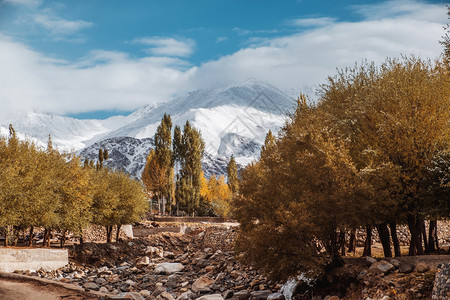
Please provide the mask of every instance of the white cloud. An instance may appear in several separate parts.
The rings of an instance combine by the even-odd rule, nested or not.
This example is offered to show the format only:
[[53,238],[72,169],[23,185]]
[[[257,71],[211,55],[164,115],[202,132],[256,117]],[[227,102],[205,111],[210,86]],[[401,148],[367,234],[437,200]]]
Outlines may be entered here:
[[[433,20],[437,22],[441,21],[445,22],[447,18],[445,16],[445,7],[444,3],[440,4],[431,4],[418,1],[408,0],[389,0],[381,3],[370,5],[358,5],[354,6],[354,9],[368,20],[379,20],[388,18],[395,19],[400,19],[406,17],[410,19],[425,21],[432,21],[434,17],[438,19]],[[444,14],[441,13],[444,9]]]
[[195,47],[195,41],[191,39],[178,39],[167,37],[146,37],[142,38],[136,39],[132,42],[142,44],[146,46],[151,46],[147,50],[148,53],[152,55],[163,56],[169,56],[186,57],[190,56],[193,52]]
[[291,25],[305,27],[320,27],[330,25],[336,21],[336,19],[335,18],[325,17],[321,17],[317,18],[310,18],[296,19],[289,22]]
[[[3,110],[37,110],[64,114],[108,109],[129,110],[148,104],[169,100],[173,96],[190,90],[236,83],[252,78],[265,80],[283,88],[298,88],[304,86],[313,86],[325,82],[327,76],[335,74],[336,70],[366,59],[370,61],[381,62],[387,57],[414,54],[426,58],[435,58],[443,51],[438,41],[443,33],[442,25],[446,23],[446,6],[433,5],[411,2],[414,9],[387,17],[368,18],[361,22],[335,22],[325,27],[312,28],[306,32],[256,41],[251,47],[244,48],[232,54],[192,67],[188,60],[182,58],[192,54],[195,43],[190,40],[156,37],[142,39],[134,41],[150,47],[150,57],[134,58],[125,53],[101,50],[93,51],[74,63],[58,60],[37,52],[18,42],[0,33],[0,106]],[[392,11],[402,11],[403,0],[398,7],[391,7]]]
[[147,103],[154,103],[168,99],[179,91],[187,89],[186,80],[190,75],[190,71],[184,67],[180,71],[182,62],[175,58],[164,58],[150,57],[139,59],[131,59],[125,54],[119,52],[97,51],[92,53],[82,60],[74,64],[48,58],[9,38],[0,34],[0,100],[0,105],[4,111],[36,110],[63,114],[108,109],[128,110],[139,107]]
[[217,37],[216,42],[217,43],[223,42],[229,39],[227,38],[229,37],[225,37],[223,36],[221,37]]
[[34,6],[40,5],[42,1],[40,0],[4,0],[5,2],[16,5]]
[[54,35],[66,35],[75,33],[85,28],[89,27],[93,25],[93,23],[81,20],[72,21],[63,19],[59,17],[46,14],[37,14],[33,16],[33,21],[38,25],[50,31]]
[[231,29],[239,35],[243,35],[260,34],[270,34],[279,33],[279,31],[278,29],[262,30],[252,30],[244,29],[237,27],[233,27],[235,28]]

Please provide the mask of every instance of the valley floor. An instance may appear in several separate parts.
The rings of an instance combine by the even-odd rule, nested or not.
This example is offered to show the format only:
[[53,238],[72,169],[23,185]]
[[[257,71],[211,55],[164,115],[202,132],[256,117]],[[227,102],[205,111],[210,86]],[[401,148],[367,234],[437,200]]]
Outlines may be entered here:
[[[331,271],[313,290],[305,291],[300,283],[290,291],[285,290],[285,295],[280,294],[282,284],[270,281],[250,267],[243,266],[235,260],[232,244],[236,233],[234,224],[213,224],[199,223],[189,225],[190,230],[185,233],[160,233],[143,238],[127,239],[123,238],[118,242],[108,244],[101,242],[89,242],[82,245],[69,245],[71,264],[56,271],[48,272],[40,271],[23,273],[27,275],[37,276],[79,286],[89,290],[99,291],[114,297],[129,297],[133,299],[170,300],[187,300],[206,295],[216,295],[214,299],[268,299],[275,300],[294,295],[293,299],[339,299],[326,297],[332,295],[345,299],[430,299],[436,272],[438,265],[450,261],[449,255],[390,258],[381,258],[381,248],[375,236],[373,252],[376,259],[356,257],[360,249],[345,258],[346,263],[344,267]],[[103,240],[102,228],[94,228],[88,236],[92,240]],[[163,227],[178,226],[183,224],[168,223],[157,225]],[[445,223],[440,225],[444,232],[450,228],[450,223]],[[442,246],[449,242],[450,235],[441,240]]]

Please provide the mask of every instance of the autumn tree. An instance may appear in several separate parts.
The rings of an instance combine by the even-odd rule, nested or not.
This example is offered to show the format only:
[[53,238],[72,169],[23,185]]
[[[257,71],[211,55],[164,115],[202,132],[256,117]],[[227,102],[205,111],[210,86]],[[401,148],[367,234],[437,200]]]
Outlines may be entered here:
[[174,196],[174,172],[173,168],[174,164],[172,146],[172,140],[171,135],[172,123],[170,115],[164,114],[160,124],[157,128],[154,139],[155,143],[155,155],[158,162],[159,167],[166,173],[164,177],[165,181],[162,186],[160,192],[160,212],[165,215],[166,205],[166,201],[169,200],[169,208],[172,204],[172,200]]
[[[377,177],[386,176],[384,180],[369,183],[374,190],[372,210],[375,224],[381,225],[392,222],[407,222],[411,232],[410,255],[421,254],[423,250],[421,242],[423,223],[431,208],[428,204],[429,188],[432,182],[430,170],[436,156],[448,152],[449,130],[448,122],[450,110],[449,103],[449,82],[440,62],[433,63],[415,58],[405,58],[401,60],[389,59],[379,67],[367,63],[355,68],[343,70],[322,87],[322,105],[329,115],[330,122],[337,124],[338,132],[352,141],[350,152],[358,170],[373,174]],[[387,235],[386,246],[389,241]]]
[[81,163],[78,157],[65,157],[61,156],[58,160],[57,175],[60,179],[57,189],[57,207],[56,211],[58,218],[55,227],[61,231],[61,247],[64,247],[67,232],[72,232],[77,236],[81,237],[83,229],[87,227],[91,223],[92,217],[92,193],[92,184],[90,181],[90,170],[86,168],[81,168]]
[[267,136],[261,154],[261,159],[242,170],[242,182],[240,188],[240,196],[235,203],[234,215],[241,224],[236,244],[236,249],[244,261],[262,270],[273,279],[283,279],[303,273],[313,276],[318,275],[329,262],[341,263],[338,238],[340,233],[357,224],[355,216],[358,210],[356,178],[357,173],[347,149],[346,141],[334,136],[330,130],[324,126],[321,117],[316,108],[310,107],[304,101],[299,101],[297,109],[281,132],[278,140],[270,132]]
[[128,175],[119,171],[113,172],[114,181],[114,185],[113,189],[119,201],[117,203],[116,213],[114,222],[116,226],[116,242],[119,238],[120,229],[122,225],[135,223],[140,220],[148,209],[147,198],[144,188],[141,183],[133,179]]
[[152,149],[148,155],[146,164],[143,171],[141,179],[145,186],[147,190],[151,195],[151,197],[157,199],[158,203],[162,202],[162,198],[166,190],[166,185],[169,179],[169,175],[166,169],[161,166],[156,154],[155,150]]

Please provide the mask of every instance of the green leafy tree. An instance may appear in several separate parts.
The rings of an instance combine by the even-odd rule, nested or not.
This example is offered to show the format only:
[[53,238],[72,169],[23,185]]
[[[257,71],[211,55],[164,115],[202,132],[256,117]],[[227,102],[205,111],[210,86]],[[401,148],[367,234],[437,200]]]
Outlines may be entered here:
[[227,165],[228,185],[233,194],[237,193],[239,189],[239,185],[237,167],[235,160],[233,155],[231,155],[230,159]]
[[182,134],[180,151],[179,155],[181,168],[180,173],[179,184],[177,184],[177,198],[180,204],[186,208],[189,214],[194,214],[196,210],[200,207],[200,195],[202,172],[201,160],[204,153],[204,143],[198,130],[192,127],[188,120],[183,129],[183,134]]
[[170,115],[164,114],[160,124],[157,128],[154,139],[155,141],[155,152],[156,158],[160,167],[166,174],[164,183],[161,192],[160,212],[165,215],[166,205],[166,201],[169,200],[169,207],[171,207],[174,194],[174,175],[173,168],[174,164],[172,146],[172,140],[171,135],[172,123]]

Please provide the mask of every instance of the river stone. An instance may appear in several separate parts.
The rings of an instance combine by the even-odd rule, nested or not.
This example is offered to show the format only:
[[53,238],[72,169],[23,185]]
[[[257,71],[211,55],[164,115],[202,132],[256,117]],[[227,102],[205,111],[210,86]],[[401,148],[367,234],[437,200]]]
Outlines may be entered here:
[[267,300],[285,300],[285,298],[283,294],[279,293],[274,293],[270,294],[267,298]]
[[171,274],[182,271],[184,267],[181,263],[161,263],[157,265],[156,264],[154,272],[157,274]]
[[194,299],[194,295],[192,291],[189,290],[185,292],[180,295],[176,300],[187,300]]
[[150,296],[151,295],[150,291],[146,290],[142,290],[139,292],[142,297],[146,298]]
[[242,300],[248,299],[250,297],[250,293],[246,290],[243,290],[236,292],[231,299]]
[[411,264],[406,262],[402,262],[399,267],[398,270],[398,272],[403,273],[408,273],[412,272],[413,268],[413,264],[412,266]]
[[196,293],[199,292],[201,292],[210,291],[209,287],[214,283],[214,280],[208,277],[204,276],[202,276],[195,281],[192,286],[192,291]]
[[366,261],[367,262],[371,265],[372,265],[372,264],[377,262],[377,260],[369,256],[365,256],[364,258]]
[[150,258],[147,256],[145,256],[141,258],[137,261],[136,266],[138,268],[142,268],[148,266],[150,263]]
[[146,250],[145,251],[146,254],[150,254],[154,256],[160,256],[158,257],[163,258],[164,254],[163,256],[163,251],[160,249],[156,247],[151,246],[147,246]]
[[176,287],[180,277],[181,276],[174,274],[168,276],[167,281],[165,284],[166,287],[168,288],[172,288]]
[[233,297],[234,293],[232,290],[228,290],[223,294],[223,298],[225,299],[229,299]]
[[161,293],[166,292],[166,288],[162,286],[157,286],[154,291],[153,290],[152,296],[156,297],[160,295]]
[[395,268],[399,268],[400,264],[401,264],[399,260],[395,259],[390,259],[390,261],[389,261]]
[[158,295],[156,299],[159,300],[175,300],[175,299],[171,294],[167,292],[164,292],[159,295]]
[[205,295],[198,298],[196,299],[199,300],[223,300],[223,297],[219,294],[214,294],[210,295]]
[[376,269],[382,272],[383,273],[388,273],[391,271],[395,270],[395,267],[391,264],[386,261],[383,260],[372,264],[370,268],[371,269]]
[[264,290],[262,291],[255,291],[251,293],[250,294],[250,300],[266,300],[268,297],[272,292],[269,290]]
[[97,290],[95,291],[99,290],[99,286],[96,283],[92,282],[85,282],[87,283],[83,283],[85,284],[83,285],[85,289],[93,290]]
[[416,265],[416,269],[418,271],[416,272],[423,273],[429,270],[429,266],[424,262],[420,262]]

